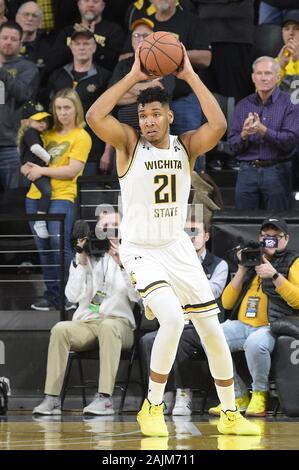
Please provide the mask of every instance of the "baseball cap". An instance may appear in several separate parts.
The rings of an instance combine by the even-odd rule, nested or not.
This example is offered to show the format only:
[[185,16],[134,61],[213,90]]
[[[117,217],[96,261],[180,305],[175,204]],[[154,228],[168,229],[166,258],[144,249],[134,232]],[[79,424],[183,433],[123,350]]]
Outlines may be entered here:
[[260,230],[261,230],[265,227],[271,225],[286,234],[288,234],[288,226],[285,220],[281,218],[271,217],[269,217],[263,221]]
[[282,23],[282,27],[286,22],[291,21],[295,22],[299,24],[299,9],[293,9],[295,10],[290,10],[285,14]]
[[133,31],[137,25],[142,24],[146,25],[150,28],[153,29],[154,27],[154,22],[147,18],[141,17],[132,22],[131,27],[130,25],[130,30]]
[[71,35],[71,40],[75,39],[76,37],[80,35],[86,37],[88,39],[95,39],[94,34],[90,31],[87,29],[83,29],[82,27],[82,30],[74,30],[72,34]]
[[45,108],[39,102],[27,101],[23,106],[21,112],[21,119],[29,119],[29,118],[36,121],[43,119],[51,115],[43,109]]

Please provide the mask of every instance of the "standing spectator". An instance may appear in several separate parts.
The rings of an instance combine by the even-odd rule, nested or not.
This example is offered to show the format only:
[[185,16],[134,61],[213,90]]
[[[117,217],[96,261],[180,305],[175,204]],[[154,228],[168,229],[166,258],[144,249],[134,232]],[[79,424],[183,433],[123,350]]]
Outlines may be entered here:
[[[75,0],[36,0],[36,2],[43,12],[43,17],[40,29],[43,33],[47,33],[51,38],[63,28],[73,22],[78,13],[77,5]],[[9,19],[14,19],[18,9],[27,0],[9,0],[8,7],[8,15]]]
[[78,22],[63,29],[57,37],[53,47],[51,57],[49,61],[48,68],[49,72],[67,63],[71,60],[71,56],[69,48],[70,40],[72,34],[74,30],[78,31],[83,29],[87,29],[94,33],[97,47],[94,58],[95,63],[112,71],[117,62],[121,50],[123,46],[124,38],[124,33],[119,25],[115,23],[106,20],[102,18],[102,14],[105,4],[103,0],[77,0],[80,16]]
[[18,56],[21,48],[22,29],[17,23],[11,22],[7,22],[0,25],[0,80],[4,88],[4,92],[3,101],[0,105],[0,183],[3,189],[11,189],[19,187],[20,175],[20,160],[16,145],[16,137],[20,122],[20,113],[21,107],[25,101],[35,97],[38,88],[39,78],[38,70],[35,64],[23,58]]
[[299,107],[292,103],[288,94],[279,90],[277,84],[279,80],[279,65],[273,58],[264,56],[254,60],[252,78],[256,88],[256,93],[250,95],[239,102],[235,109],[232,128],[229,139],[232,150],[237,156],[241,163],[237,179],[235,194],[235,204],[237,209],[244,210],[256,210],[263,206],[269,211],[282,211],[287,210],[291,191],[291,174],[292,164],[291,160],[294,150],[298,146],[299,134]]
[[252,89],[250,78],[250,65],[251,53],[254,36],[254,9],[252,0],[196,0],[198,7],[198,13],[199,17],[208,30],[212,45],[212,59],[211,66],[205,75],[208,85],[212,91],[220,94],[224,96],[233,96],[238,101],[246,96]]
[[42,34],[38,33],[42,20],[43,14],[41,8],[33,1],[29,1],[22,4],[18,10],[16,16],[16,22],[21,26],[23,31],[21,55],[29,59],[37,65],[41,72],[44,67],[50,52],[50,44],[48,39]]
[[[111,73],[93,61],[93,58],[97,47],[93,33],[87,30],[73,32],[71,38],[70,47],[73,61],[52,73],[48,81],[47,94],[50,97],[63,88],[75,88],[81,100],[84,112],[85,114],[98,96],[106,90]],[[92,148],[86,165],[84,171],[84,175],[95,175],[98,170],[105,172],[109,170],[109,165],[111,150],[111,146],[105,144],[99,139],[95,135],[87,125],[86,129],[92,139]]]
[[[64,89],[57,93],[53,102],[53,111],[54,127],[43,135],[45,147],[52,157],[49,167],[41,167],[32,163],[28,163],[22,167],[23,173],[33,182],[42,176],[48,176],[51,180],[52,193],[49,214],[65,214],[64,227],[65,283],[67,280],[70,263],[72,259],[71,233],[75,215],[75,206],[74,202],[77,195],[77,178],[82,174],[91,146],[91,138],[83,128],[85,124],[82,106],[78,94],[73,89]],[[46,288],[43,298],[31,305],[34,310],[48,310],[58,307],[59,291],[58,273],[60,240],[59,239],[59,221],[48,221],[49,238],[44,239],[34,236],[37,247],[40,251],[40,257]],[[30,214],[36,214],[41,194],[33,183],[26,197],[26,212]],[[31,230],[34,235],[33,222],[30,222]]]
[[298,8],[298,0],[265,0],[261,2],[259,8],[259,24],[274,24],[281,25],[284,20],[284,16],[288,11],[288,9],[293,9]]
[[[193,351],[198,349],[200,344],[199,336],[192,323],[187,322],[182,333],[179,344],[177,353],[170,376],[166,389],[170,391],[176,390],[176,395],[175,404],[171,414],[176,415],[191,415],[192,411],[192,392],[190,388],[186,388],[192,380],[186,363]],[[220,298],[227,281],[228,273],[228,265],[224,260],[214,255],[206,249],[206,244],[210,237],[210,229],[208,225],[193,220],[187,222],[185,230],[188,232],[208,280],[212,291],[219,306],[220,306]],[[140,349],[146,369],[145,377],[149,377],[150,357],[152,347],[157,331],[153,331],[141,337],[140,342]]]
[[[153,21],[153,16],[156,12],[155,6],[151,0],[138,0],[128,7],[127,11],[125,21],[127,29],[130,29],[132,24],[135,20],[145,16],[151,18]],[[196,13],[196,9],[192,1],[193,0],[178,0],[177,3],[179,9],[189,11]]]

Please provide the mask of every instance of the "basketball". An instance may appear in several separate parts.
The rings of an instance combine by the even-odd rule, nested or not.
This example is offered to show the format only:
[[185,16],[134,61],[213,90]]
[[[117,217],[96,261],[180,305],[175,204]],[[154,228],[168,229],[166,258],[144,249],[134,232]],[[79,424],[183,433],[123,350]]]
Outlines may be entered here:
[[151,34],[145,38],[142,42],[140,50],[140,60],[143,67],[150,75],[161,76],[172,74],[180,67],[183,59],[183,49],[181,44],[174,34],[163,31],[159,31]]

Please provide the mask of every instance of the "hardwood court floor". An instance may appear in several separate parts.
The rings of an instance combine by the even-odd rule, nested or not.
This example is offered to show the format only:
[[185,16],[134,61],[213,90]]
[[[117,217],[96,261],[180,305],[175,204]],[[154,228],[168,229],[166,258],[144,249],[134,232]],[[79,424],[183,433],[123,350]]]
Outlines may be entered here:
[[4,420],[0,420],[0,450],[121,450],[223,450],[290,450],[299,449],[299,419],[280,416],[275,418],[257,419],[253,420],[262,428],[262,436],[227,436],[219,435],[216,428],[217,418],[211,418],[207,416],[194,415],[190,417],[166,418],[170,434],[168,438],[157,438],[143,437],[140,432],[135,415],[130,415],[83,418],[79,415],[66,414],[61,417],[41,417],[37,418],[27,415],[10,415]]

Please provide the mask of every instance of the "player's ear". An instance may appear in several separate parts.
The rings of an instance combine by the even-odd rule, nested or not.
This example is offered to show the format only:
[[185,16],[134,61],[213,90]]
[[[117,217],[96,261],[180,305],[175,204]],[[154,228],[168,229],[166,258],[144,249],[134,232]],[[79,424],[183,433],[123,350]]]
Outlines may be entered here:
[[174,120],[174,114],[172,110],[169,110],[168,113],[169,123],[172,124]]

